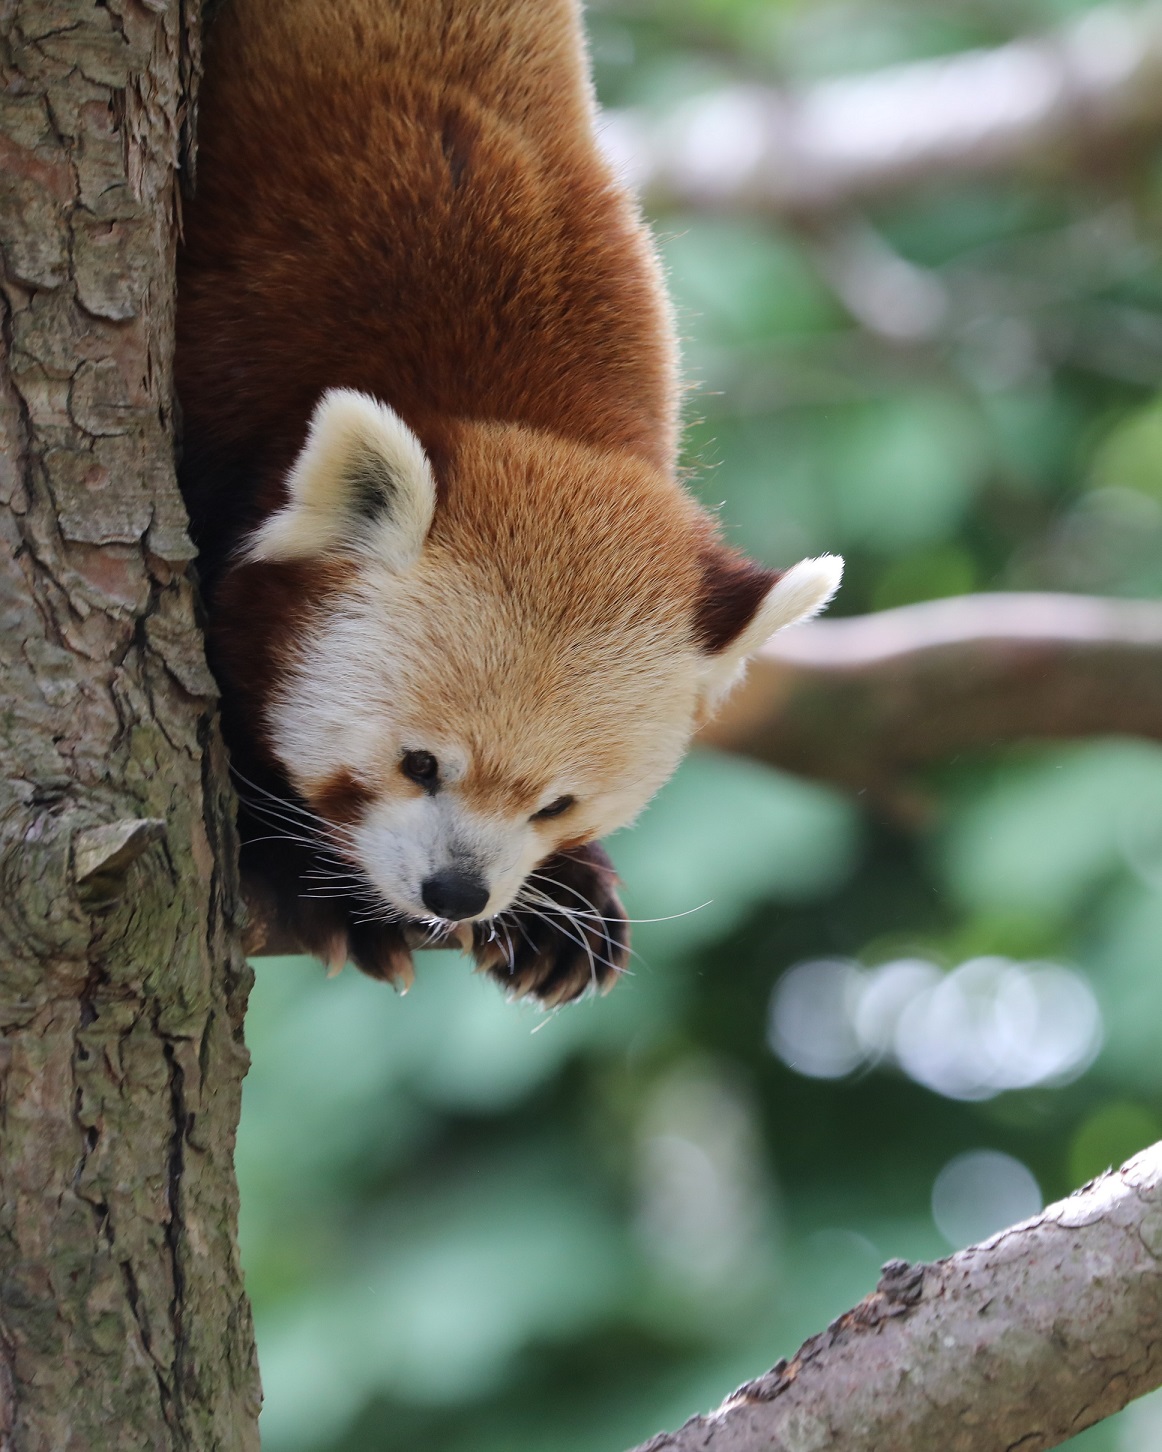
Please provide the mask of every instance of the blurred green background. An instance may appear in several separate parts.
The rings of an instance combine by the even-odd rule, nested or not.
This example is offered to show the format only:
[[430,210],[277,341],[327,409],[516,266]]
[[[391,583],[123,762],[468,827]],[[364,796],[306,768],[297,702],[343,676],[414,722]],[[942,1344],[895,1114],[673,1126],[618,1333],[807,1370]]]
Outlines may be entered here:
[[[612,841],[630,910],[638,925],[634,973],[610,997],[547,1016],[505,1000],[452,955],[427,954],[405,1001],[349,969],[332,982],[309,960],[260,960],[247,1029],[252,1054],[239,1147],[243,1248],[265,1382],[264,1448],[277,1452],[617,1452],[712,1405],[871,1289],[886,1258],[933,1258],[1036,1209],[1162,1135],[1162,749],[1102,739],[1066,747],[1016,747],[934,772],[930,819],[906,827],[881,808],[740,760],[695,754],[635,828]],[[1039,588],[1150,597],[1162,588],[1162,267],[1162,170],[1151,146],[1134,146],[1097,167],[915,187],[867,213],[880,238],[952,299],[945,325],[896,342],[859,327],[823,280],[802,239],[763,221],[666,214],[655,219],[676,300],[692,393],[687,450],[695,488],[721,511],[730,539],[774,565],[833,549],[850,562],[837,613],[853,614],[970,590]],[[607,0],[588,17],[603,104],[658,112],[738,78],[796,83],[985,46],[1062,23],[1088,7],[1062,0]],[[1070,1444],[1094,1452],[1162,1448],[1162,1406],[1148,1399]]]

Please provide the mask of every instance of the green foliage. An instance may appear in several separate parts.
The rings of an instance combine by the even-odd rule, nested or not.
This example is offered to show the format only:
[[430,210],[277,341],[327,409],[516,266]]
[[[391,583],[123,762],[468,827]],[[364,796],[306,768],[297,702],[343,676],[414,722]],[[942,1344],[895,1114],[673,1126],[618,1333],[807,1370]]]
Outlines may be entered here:
[[[254,1056],[239,1147],[244,1244],[268,1399],[263,1438],[268,1452],[615,1452],[715,1402],[872,1288],[882,1259],[932,1257],[949,1249],[931,1213],[935,1179],[959,1153],[988,1148],[1020,1160],[1049,1199],[1162,1134],[1162,751],[1134,742],[1098,742],[948,763],[927,784],[939,805],[923,829],[885,821],[869,803],[736,761],[695,755],[634,828],[613,841],[631,910],[639,924],[633,973],[607,998],[545,1017],[505,1001],[452,955],[425,954],[407,1000],[349,970],[332,982],[305,960],[260,961],[247,1033]],[[827,547],[850,559],[838,610],[850,614],[978,588],[1049,588],[1157,595],[1162,589],[1162,442],[1157,159],[1144,155],[1085,181],[946,185],[879,208],[871,221],[915,265],[932,270],[954,300],[947,328],[924,344],[887,344],[852,324],[797,241],[749,220],[658,219],[692,379],[687,457],[696,490],[719,507],[730,539],[774,564]],[[996,43],[1085,8],[1072,0],[924,5],[917,0],[609,0],[590,16],[600,90],[609,104],[659,106],[738,75],[800,79]],[[1052,1049],[1054,1033],[1082,1041],[1095,1002],[1104,1035],[1023,1088],[953,1093],[924,1053],[960,1054],[967,1074],[998,1025]],[[1150,1401],[1070,1444],[1101,1452],[1155,1445],[1162,1413]],[[822,1078],[794,1071],[771,1047],[810,1030]],[[976,1035],[956,1038],[942,1014],[952,1001]]]

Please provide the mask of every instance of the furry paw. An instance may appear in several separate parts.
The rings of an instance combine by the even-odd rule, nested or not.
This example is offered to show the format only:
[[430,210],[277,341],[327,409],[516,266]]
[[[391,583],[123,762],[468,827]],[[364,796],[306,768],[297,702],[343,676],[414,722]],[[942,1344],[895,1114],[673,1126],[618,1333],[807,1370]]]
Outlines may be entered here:
[[244,887],[252,918],[248,951],[257,955],[276,953],[307,953],[323,962],[334,975],[349,961],[373,978],[392,983],[403,994],[415,981],[408,925],[368,919],[368,903],[362,899],[320,889],[314,856],[292,841],[277,840],[244,845],[241,864]]
[[530,877],[514,906],[489,923],[475,924],[473,952],[478,966],[497,980],[514,997],[535,997],[544,1007],[554,1007],[578,998],[589,989],[606,992],[626,968],[629,940],[628,921],[616,892],[617,876],[610,861],[599,844],[592,843],[546,860]]
[[402,995],[415,983],[414,963],[404,924],[362,919],[362,904],[338,901],[324,905],[310,903],[300,906],[296,921],[297,935],[301,948],[322,961],[333,976],[349,962],[369,976],[392,984]]
[[414,983],[415,975],[412,954],[402,926],[397,924],[373,922],[367,923],[348,921],[345,955],[341,955],[336,970],[342,967],[344,961],[349,961],[367,975],[390,983],[401,994],[406,994]]
[[616,892],[617,876],[603,849],[594,842],[547,859],[529,878],[513,906],[488,923],[450,925],[437,942],[429,925],[405,921],[385,922],[370,916],[367,899],[332,887],[337,869],[317,854],[290,834],[273,834],[260,816],[253,819],[245,804],[239,820],[243,831],[242,874],[257,931],[248,950],[255,954],[307,952],[337,972],[349,961],[368,975],[406,992],[415,980],[412,950],[433,946],[457,947],[472,953],[480,970],[487,971],[515,998],[530,996],[551,1008],[579,997],[589,989],[607,991],[627,965],[629,926]]

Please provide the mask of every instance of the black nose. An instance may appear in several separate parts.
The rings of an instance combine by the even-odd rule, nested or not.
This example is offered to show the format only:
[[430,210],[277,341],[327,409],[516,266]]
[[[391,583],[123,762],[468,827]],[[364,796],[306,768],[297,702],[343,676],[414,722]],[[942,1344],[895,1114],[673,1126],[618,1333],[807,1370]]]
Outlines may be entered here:
[[483,909],[489,897],[489,889],[483,879],[474,873],[454,868],[450,868],[434,874],[421,884],[421,896],[424,904],[436,916],[449,920],[459,920],[472,917]]

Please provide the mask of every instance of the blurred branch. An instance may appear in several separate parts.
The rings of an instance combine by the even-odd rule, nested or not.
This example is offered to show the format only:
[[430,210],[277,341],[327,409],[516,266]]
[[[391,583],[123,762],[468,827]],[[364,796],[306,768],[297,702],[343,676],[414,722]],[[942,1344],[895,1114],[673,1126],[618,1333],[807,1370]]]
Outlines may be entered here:
[[1156,1145],[1031,1220],[934,1264],[887,1263],[877,1290],[765,1375],[739,1388],[714,1414],[694,1418],[676,1433],[657,1436],[636,1452],[801,1452],[805,1449],[843,1448],[843,1452],[928,1452],[937,1447],[969,1452],[1033,1451],[1053,1447],[1162,1383],[1162,1145]]
[[814,621],[778,635],[766,645],[719,717],[702,730],[700,744],[749,756],[799,774],[898,800],[912,772],[925,765],[1028,738],[1063,740],[1118,733],[1162,740],[1162,603],[1036,593],[997,593],[938,600],[848,619]]
[[605,148],[627,180],[645,195],[650,210],[747,211],[798,221],[843,211],[874,198],[928,182],[984,173],[1069,170],[1088,154],[1158,134],[1162,127],[1162,5],[1151,3],[1134,8],[1110,6],[1091,11],[1077,23],[1047,36],[1018,40],[993,50],[970,52],[820,82],[797,91],[739,84],[701,96],[660,119],[629,111],[607,115],[604,130]]

